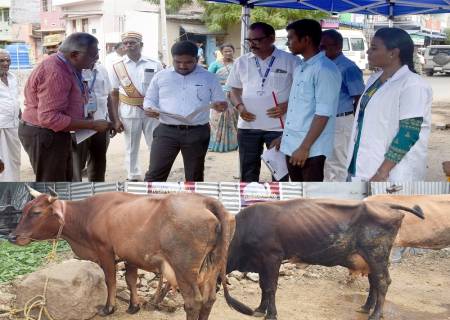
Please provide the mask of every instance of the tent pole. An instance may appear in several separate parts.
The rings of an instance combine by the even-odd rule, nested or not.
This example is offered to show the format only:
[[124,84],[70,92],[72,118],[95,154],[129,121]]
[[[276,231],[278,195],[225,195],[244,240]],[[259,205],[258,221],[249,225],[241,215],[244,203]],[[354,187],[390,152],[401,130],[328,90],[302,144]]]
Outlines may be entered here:
[[241,23],[241,55],[245,54],[249,52],[249,49],[246,43],[245,39],[247,38],[248,28],[248,27],[250,23],[250,8],[246,6],[242,6]]
[[166,10],[166,1],[164,0],[160,0],[160,16],[161,22],[160,20],[161,30],[161,34],[162,54],[162,59],[164,64],[167,65],[169,64],[169,60],[167,32]]
[[389,15],[388,20],[389,26],[391,29],[394,25],[393,26],[394,18],[394,6],[393,8],[394,4],[393,3],[389,3]]

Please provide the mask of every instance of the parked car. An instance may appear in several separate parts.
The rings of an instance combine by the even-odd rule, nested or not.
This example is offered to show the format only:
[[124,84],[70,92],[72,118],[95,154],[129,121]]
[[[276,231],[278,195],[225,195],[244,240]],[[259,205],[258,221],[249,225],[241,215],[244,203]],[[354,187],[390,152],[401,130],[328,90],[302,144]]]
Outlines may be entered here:
[[[367,42],[361,30],[341,30],[339,29],[336,31],[340,32],[343,37],[343,54],[352,61],[362,70],[366,69],[368,66],[368,62],[367,51],[368,47]],[[275,45],[279,50],[289,51],[287,44],[287,31],[283,29],[276,31],[276,38]]]
[[426,48],[424,58],[425,56],[425,64],[423,68],[424,72],[429,76],[431,76],[437,72],[442,72],[450,75],[450,45],[431,45]]

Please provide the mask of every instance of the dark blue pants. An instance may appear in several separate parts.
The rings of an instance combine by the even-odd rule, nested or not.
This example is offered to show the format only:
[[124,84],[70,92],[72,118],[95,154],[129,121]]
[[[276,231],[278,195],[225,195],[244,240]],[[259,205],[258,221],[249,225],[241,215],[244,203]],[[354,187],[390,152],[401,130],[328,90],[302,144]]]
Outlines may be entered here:
[[[240,168],[241,182],[258,182],[259,180],[261,165],[261,156],[264,149],[264,144],[268,148],[273,140],[281,136],[283,132],[279,131],[268,131],[253,129],[238,129],[238,142],[239,150]],[[288,175],[279,181],[288,181]],[[275,181],[275,180],[272,176],[272,180]]]

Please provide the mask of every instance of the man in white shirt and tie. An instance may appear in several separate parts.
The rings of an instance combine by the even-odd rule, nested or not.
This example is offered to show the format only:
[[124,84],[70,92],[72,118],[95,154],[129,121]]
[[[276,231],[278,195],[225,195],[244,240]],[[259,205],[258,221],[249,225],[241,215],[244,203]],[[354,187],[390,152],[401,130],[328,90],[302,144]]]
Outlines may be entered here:
[[155,75],[147,91],[144,102],[144,107],[148,116],[153,117],[159,117],[160,125],[155,129],[153,142],[150,155],[150,166],[144,181],[166,181],[177,155],[181,151],[183,158],[186,181],[204,181],[204,164],[210,137],[210,130],[209,121],[210,107],[220,112],[224,111],[227,107],[226,99],[221,86],[215,75],[198,66],[198,49],[195,43],[188,41],[181,41],[172,46],[171,51],[173,58],[173,67],[164,70]]
[[142,35],[137,32],[130,31],[122,34],[122,41],[126,49],[126,55],[120,60],[114,64],[110,74],[111,83],[113,90],[111,95],[112,101],[112,110],[113,114],[110,114],[111,121],[114,123],[114,128],[116,132],[120,132],[124,131],[126,148],[125,155],[125,162],[127,173],[127,180],[132,181],[138,181],[142,179],[138,159],[140,140],[143,132],[149,152],[150,151],[153,137],[153,130],[158,124],[158,120],[145,116],[143,108],[144,95],[153,76],[158,72],[163,69],[161,63],[155,60],[142,56],[141,52],[143,47],[142,39]]
[[18,135],[18,130],[20,110],[18,97],[19,93],[16,77],[9,71],[11,60],[8,51],[0,48],[0,158],[4,166],[4,171],[0,169],[0,182],[20,181],[20,167],[21,145]]

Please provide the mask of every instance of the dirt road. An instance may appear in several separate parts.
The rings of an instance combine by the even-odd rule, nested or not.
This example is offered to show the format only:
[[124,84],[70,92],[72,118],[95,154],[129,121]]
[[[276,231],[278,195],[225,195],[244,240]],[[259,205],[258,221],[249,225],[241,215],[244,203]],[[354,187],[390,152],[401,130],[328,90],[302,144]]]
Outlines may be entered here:
[[[346,285],[347,275],[347,270],[340,267],[329,268],[316,266],[311,266],[304,270],[296,270],[294,275],[286,277],[280,277],[277,296],[278,320],[366,320],[368,316],[355,311],[364,303],[367,293],[367,278],[361,278],[351,285]],[[450,319],[450,298],[448,294],[450,290],[450,250],[443,250],[426,253],[420,256],[411,256],[404,259],[401,263],[392,265],[390,269],[392,281],[387,297],[384,320],[445,320]],[[127,306],[124,302],[120,302],[119,310],[107,319],[114,320],[185,320],[185,314],[181,306],[179,295],[176,300],[180,302],[180,306],[175,313],[142,310],[136,315],[128,315],[125,311]],[[248,280],[244,280],[231,291],[232,296],[254,308],[259,304],[260,290],[258,284]],[[221,292],[214,306],[210,319],[236,320],[253,319],[230,309],[226,304]],[[95,320],[105,319],[96,316]]]

